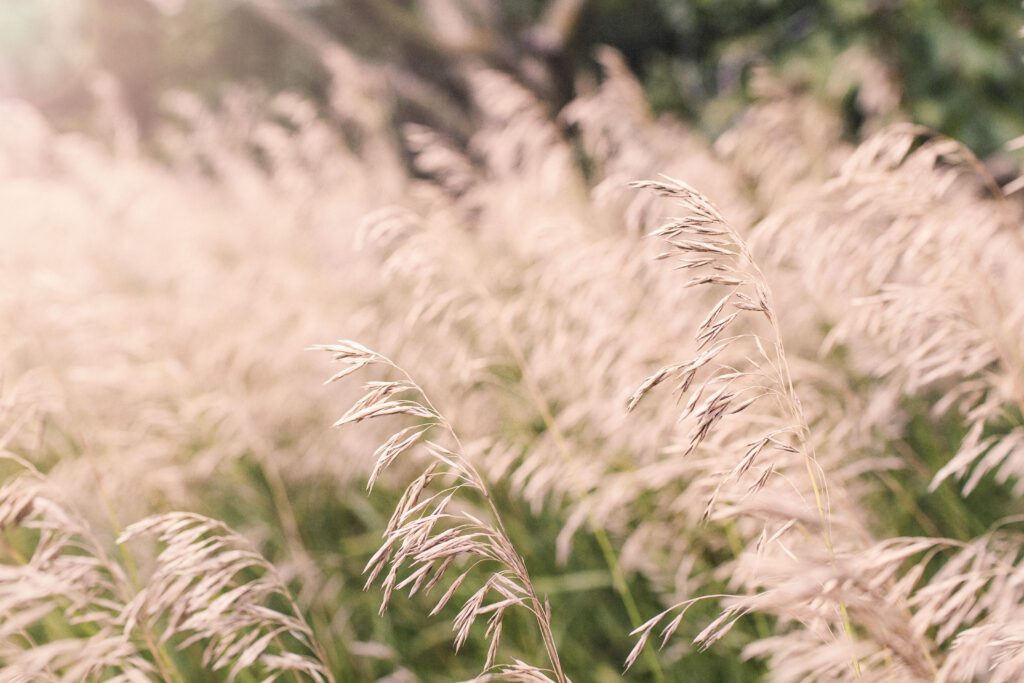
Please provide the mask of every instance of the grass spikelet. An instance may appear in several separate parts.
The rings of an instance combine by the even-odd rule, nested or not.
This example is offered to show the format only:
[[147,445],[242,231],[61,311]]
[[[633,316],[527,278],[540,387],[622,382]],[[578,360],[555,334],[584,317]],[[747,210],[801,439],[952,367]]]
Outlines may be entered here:
[[[130,526],[119,536],[118,543],[125,543],[141,536],[152,535],[164,546],[157,558],[156,566],[145,586],[125,608],[125,631],[129,633],[141,622],[158,623],[164,628],[160,641],[181,640],[181,648],[193,643],[204,643],[203,664],[213,670],[228,669],[228,679],[233,680],[244,670],[259,669],[272,680],[292,672],[305,674],[311,681],[334,681],[315,636],[273,566],[252,549],[247,541],[221,523],[193,513],[170,513],[145,519]],[[302,655],[290,649],[277,651],[287,639],[310,654]]]
[[[428,464],[407,486],[388,523],[381,546],[366,565],[367,588],[380,576],[383,590],[380,612],[386,609],[394,591],[406,589],[411,596],[426,584],[426,591],[439,584],[453,567],[466,567],[436,602],[431,614],[441,612],[472,571],[484,574],[488,578],[463,604],[454,621],[456,651],[462,648],[478,618],[487,616],[486,634],[489,642],[483,680],[548,680],[541,670],[519,663],[495,668],[504,614],[508,608],[521,608],[532,614],[545,646],[554,680],[563,683],[569,680],[562,669],[552,631],[550,609],[537,595],[525,563],[509,537],[484,479],[466,456],[454,428],[432,405],[424,392],[407,373],[387,358],[351,341],[318,347],[349,367],[359,369],[371,363],[383,364],[405,378],[397,382],[370,382],[363,387],[366,392],[334,426],[342,426],[362,420],[401,415],[419,420],[416,425],[399,430],[377,449],[368,489],[400,453],[416,448]],[[486,516],[478,516],[457,503],[474,495],[485,503]],[[452,442],[452,449],[430,439],[434,432]],[[442,482],[442,489],[432,493],[430,487],[434,481]],[[406,399],[391,399],[393,394],[413,396]],[[539,679],[521,676],[544,676]]]

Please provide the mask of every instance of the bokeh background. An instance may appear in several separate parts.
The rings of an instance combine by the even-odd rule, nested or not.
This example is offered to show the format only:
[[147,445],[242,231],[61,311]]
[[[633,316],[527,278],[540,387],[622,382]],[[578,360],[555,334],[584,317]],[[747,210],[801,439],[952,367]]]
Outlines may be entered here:
[[[752,66],[766,62],[842,111],[851,136],[865,117],[856,97],[860,79],[850,73],[851,55],[862,51],[878,59],[899,88],[899,108],[908,118],[959,139],[985,157],[1020,131],[1022,113],[1015,102],[1023,87],[1018,2],[879,0],[708,0],[585,0],[494,2],[305,1],[272,3],[255,0],[9,0],[0,19],[3,92],[25,98],[62,126],[86,126],[98,78],[114,77],[141,129],[148,130],[159,115],[162,94],[180,87],[212,98],[228,84],[243,83],[299,92],[324,101],[330,77],[317,53],[317,40],[335,40],[359,56],[439,89],[450,106],[467,106],[458,63],[473,59],[517,73],[554,108],[571,99],[576,79],[595,75],[594,47],[607,44],[621,51],[644,85],[655,111],[681,114],[712,136],[721,133],[751,99],[749,74]],[[401,116],[418,121],[427,114],[410,106]]]

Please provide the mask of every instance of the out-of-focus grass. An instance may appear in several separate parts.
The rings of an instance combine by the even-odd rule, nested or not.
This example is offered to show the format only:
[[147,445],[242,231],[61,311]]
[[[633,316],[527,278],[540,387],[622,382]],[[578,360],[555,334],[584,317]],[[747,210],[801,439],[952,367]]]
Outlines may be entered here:
[[[920,399],[907,402],[905,408],[910,416],[904,436],[890,444],[893,451],[905,464],[904,469],[890,473],[885,479],[886,490],[879,489],[868,503],[890,513],[878,518],[883,532],[893,536],[931,535],[966,541],[983,534],[1003,518],[1024,512],[1024,502],[1014,495],[1010,485],[998,482],[995,473],[987,473],[969,495],[962,495],[962,483],[953,478],[947,479],[932,491],[930,487],[934,474],[954,456],[966,432],[962,419],[955,414],[939,417],[930,415],[927,408],[935,402]],[[1009,416],[1007,426],[1015,419]]]

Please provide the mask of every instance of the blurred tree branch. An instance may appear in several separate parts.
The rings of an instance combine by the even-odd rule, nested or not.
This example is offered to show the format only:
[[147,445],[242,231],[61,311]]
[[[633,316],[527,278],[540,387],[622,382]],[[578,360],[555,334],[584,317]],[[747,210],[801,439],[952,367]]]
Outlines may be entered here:
[[550,54],[561,52],[572,39],[579,24],[580,17],[586,4],[586,0],[551,0],[545,9],[541,22],[532,28],[530,32],[535,48]]
[[395,97],[416,108],[436,125],[462,137],[467,137],[471,132],[463,107],[447,93],[402,67],[389,63],[376,63],[354,53],[314,21],[295,11],[286,8],[279,3],[268,0],[239,0],[247,7],[267,22],[309,49],[315,54],[333,78],[344,78],[348,75],[359,73],[374,78],[387,85]]
[[[331,73],[366,73],[386,84],[396,98],[419,111],[435,126],[465,140],[472,131],[470,104],[456,93],[462,92],[466,66],[484,65],[509,73],[539,97],[557,107],[571,95],[571,75],[567,78],[560,57],[566,45],[571,42],[586,0],[553,0],[545,7],[538,22],[519,32],[508,25],[508,10],[495,0],[475,0],[466,4],[447,0],[420,0],[418,12],[393,0],[341,0],[334,7],[346,20],[333,30],[342,34],[340,38],[321,23],[277,0],[238,0],[267,22],[314,52]],[[377,58],[357,53],[345,43],[369,43],[369,51],[397,53],[399,58]]]

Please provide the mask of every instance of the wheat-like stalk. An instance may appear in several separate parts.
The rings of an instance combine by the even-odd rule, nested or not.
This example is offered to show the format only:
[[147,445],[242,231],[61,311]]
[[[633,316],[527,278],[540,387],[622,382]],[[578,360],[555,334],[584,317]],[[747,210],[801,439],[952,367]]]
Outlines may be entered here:
[[[785,477],[791,477],[791,463],[775,463],[772,453],[795,457],[803,466],[813,497],[814,521],[828,556],[835,555],[828,492],[814,449],[809,426],[795,388],[767,281],[755,262],[745,242],[708,199],[681,180],[636,182],[635,187],[652,190],[676,201],[687,213],[671,220],[653,233],[671,247],[660,258],[678,257],[678,267],[697,273],[684,286],[718,286],[727,290],[700,322],[695,333],[697,355],[687,361],[665,366],[643,381],[626,403],[631,412],[654,387],[672,379],[679,397],[688,396],[680,419],[690,425],[680,457],[691,457],[722,423],[743,412],[748,423],[716,446],[739,456],[723,473],[709,473],[718,480],[705,508],[704,518],[711,516],[723,490],[735,489],[750,471],[756,474],[744,491],[733,492],[725,518],[744,513],[743,499],[762,491],[779,469]],[[704,597],[681,601],[632,631],[639,638],[625,665],[631,666],[655,628],[674,612],[675,616],[661,629],[663,644],[678,628],[687,610]],[[704,647],[726,635],[739,618],[754,610],[757,598],[735,600],[694,639]],[[754,315],[768,324],[767,338],[755,331],[727,334],[742,315]],[[799,513],[789,518],[782,512],[777,528],[768,537],[764,529],[760,542],[771,543],[783,536],[794,523],[811,521]],[[854,638],[844,603],[837,603],[848,638]],[[737,361],[723,359],[738,347],[746,349]],[[853,667],[858,668],[858,658],[853,658]]]
[[[390,359],[355,342],[343,341],[314,348],[326,351],[345,366],[328,381],[337,381],[368,365],[382,365],[403,375],[403,380],[369,382],[363,387],[366,392],[334,425],[339,426],[400,414],[420,421],[395,433],[377,449],[367,487],[371,490],[382,472],[413,447],[421,448],[428,462],[423,472],[408,484],[387,525],[382,544],[366,564],[367,588],[381,575],[383,591],[381,613],[386,609],[394,590],[408,589],[409,594],[432,591],[453,571],[460,571],[437,601],[430,614],[440,613],[475,570],[485,572],[487,579],[464,603],[454,620],[455,650],[461,649],[478,618],[487,618],[486,634],[490,643],[484,667],[485,679],[499,675],[510,680],[548,680],[546,672],[520,662],[498,668],[498,673],[487,673],[494,669],[506,610],[519,606],[532,614],[548,656],[554,680],[563,683],[569,680],[563,671],[552,630],[550,605],[538,596],[524,561],[509,537],[484,479],[466,456],[453,426],[435,409],[418,384]],[[470,493],[483,499],[488,515],[483,519],[457,504]],[[429,438],[434,431],[451,440],[451,448]],[[442,485],[435,493],[428,488],[435,480]]]
[[[227,668],[229,680],[234,680],[240,672],[258,665],[272,681],[293,672],[306,674],[311,680],[326,682],[334,680],[326,664],[326,655],[274,567],[250,547],[246,540],[220,522],[192,513],[167,513],[142,520],[128,527],[117,540],[120,544],[145,535],[154,535],[164,546],[157,559],[156,567],[144,587],[127,605],[124,613],[126,633],[130,633],[141,623],[159,623],[163,625],[162,642],[181,636],[180,648],[194,643],[204,643],[203,665],[215,671]],[[293,639],[299,646],[281,646],[286,639]],[[283,602],[283,609],[272,606],[277,601]],[[247,578],[255,571],[257,578]]]

